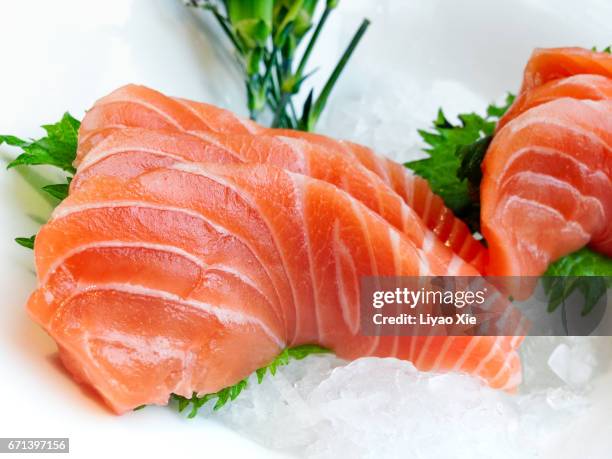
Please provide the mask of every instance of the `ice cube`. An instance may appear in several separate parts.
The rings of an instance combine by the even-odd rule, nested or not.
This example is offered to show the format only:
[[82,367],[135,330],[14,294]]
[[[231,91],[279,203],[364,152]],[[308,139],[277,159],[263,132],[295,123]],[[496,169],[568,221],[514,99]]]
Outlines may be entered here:
[[554,373],[569,386],[575,388],[582,387],[590,381],[593,373],[593,369],[596,363],[591,349],[587,342],[580,341],[572,346],[564,343],[558,345],[548,359],[548,364]]

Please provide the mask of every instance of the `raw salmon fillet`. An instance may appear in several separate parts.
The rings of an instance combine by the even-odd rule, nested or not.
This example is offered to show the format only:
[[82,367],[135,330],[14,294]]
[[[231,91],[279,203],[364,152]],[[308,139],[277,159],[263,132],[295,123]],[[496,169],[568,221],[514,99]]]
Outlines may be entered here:
[[529,109],[556,99],[565,97],[582,100],[607,100],[612,99],[612,77],[607,77],[599,75],[583,74],[579,74],[564,78],[547,82],[529,91],[524,92],[520,94],[504,116],[499,121],[496,128],[497,132],[506,125],[510,121]]
[[572,48],[543,48],[534,50],[525,68],[521,89],[521,93],[529,91],[550,81],[561,79],[570,76],[581,74],[601,75],[607,77],[612,77],[612,57],[610,53],[593,51],[582,48],[576,47]]
[[[341,153],[376,174],[382,182],[408,204],[441,241],[467,262],[482,270],[486,259],[486,248],[473,237],[469,228],[446,207],[441,198],[432,192],[427,182],[403,166],[376,154],[369,149],[349,142],[342,142],[319,135],[294,131],[266,129],[248,121],[241,120],[230,112],[205,104],[168,97],[144,86],[127,85],[99,100],[83,119],[79,133],[79,144],[77,164],[81,163],[93,148],[106,137],[117,131],[127,127],[138,127],[182,132],[214,140],[216,135],[218,143],[242,157],[255,157],[254,153],[244,154],[246,148],[263,148],[261,144],[272,143],[271,137],[280,137],[285,143],[282,149],[295,148],[295,153],[282,153],[300,157],[301,144],[287,142],[286,138],[297,138],[326,154],[336,157]],[[256,154],[276,165],[285,158],[277,158],[279,146],[265,151],[266,159],[261,151]],[[347,172],[333,183],[351,183],[353,177]],[[322,171],[323,174],[342,174],[345,168],[334,171]],[[304,173],[298,166],[297,172]],[[313,177],[321,179],[321,174]]]
[[[478,275],[478,268],[482,269],[483,265],[476,265],[476,270],[444,244],[438,238],[423,222],[414,210],[377,175],[353,158],[352,154],[334,149],[324,149],[304,140],[281,136],[272,136],[264,133],[255,135],[205,133],[201,131],[188,133],[136,128],[125,128],[111,133],[90,150],[82,159],[77,176],[72,180],[71,189],[78,189],[89,177],[104,175],[129,178],[158,167],[179,163],[191,163],[199,161],[221,163],[255,163],[268,164],[325,181],[342,189],[377,213],[402,232],[417,246],[444,265],[448,275]],[[477,251],[458,254],[468,258],[476,256]]]
[[483,162],[483,178],[481,186],[481,228],[489,246],[488,274],[504,276],[525,276],[542,274],[551,262],[586,245],[612,257],[612,100],[582,100],[570,98],[560,98],[529,109],[509,122],[496,134]]
[[39,286],[28,303],[28,312],[57,342],[63,362],[76,378],[93,386],[117,414],[143,404],[166,404],[171,392],[190,397],[193,392],[210,393],[235,383],[273,359],[283,347],[314,342],[332,349],[342,358],[353,358],[369,355],[409,358],[421,370],[456,370],[474,374],[494,387],[512,390],[520,383],[520,362],[516,350],[521,337],[367,337],[359,334],[359,279],[363,276],[417,276],[446,274],[446,267],[350,194],[326,182],[269,165],[176,162],[128,178],[109,175],[91,176],[71,191],[36,238],[35,251]]
[[507,123],[528,109],[558,98],[567,97],[584,100],[603,100],[610,99],[612,71],[612,57],[609,53],[593,51],[581,48],[545,48],[535,50],[532,54],[524,71],[522,84],[517,98],[506,114],[501,118],[497,126],[498,131]]
[[612,55],[579,48],[555,48],[535,50],[525,69],[523,83],[518,97],[497,126],[496,134],[483,162],[483,180],[481,186],[481,228],[489,246],[489,261],[485,273],[500,276],[533,276],[542,274],[551,262],[586,245],[612,257]]

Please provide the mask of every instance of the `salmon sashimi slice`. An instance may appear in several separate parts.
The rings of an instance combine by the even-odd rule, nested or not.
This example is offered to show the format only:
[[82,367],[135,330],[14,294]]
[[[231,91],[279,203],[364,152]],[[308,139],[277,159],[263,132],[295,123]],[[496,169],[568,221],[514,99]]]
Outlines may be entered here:
[[550,81],[564,78],[570,76],[581,74],[601,75],[610,78],[612,77],[612,55],[605,52],[597,52],[582,48],[576,47],[572,48],[543,48],[534,50],[525,68],[521,89],[521,93],[527,92]]
[[504,116],[499,120],[496,129],[498,131],[509,122],[524,112],[534,107],[556,99],[566,97],[583,100],[607,100],[612,99],[612,77],[607,77],[599,75],[587,74],[579,74],[568,77],[547,82],[529,91],[524,92],[520,94]]
[[78,171],[71,183],[71,189],[79,188],[81,182],[93,176],[114,176],[128,179],[156,167],[173,164],[178,161],[230,163],[241,163],[245,162],[241,154],[229,150],[226,146],[222,145],[211,135],[201,132],[199,136],[191,135],[169,130],[137,128],[123,128],[109,132],[105,138],[101,140],[81,159]]
[[[428,227],[446,245],[466,261],[482,271],[486,257],[486,248],[474,238],[469,228],[446,207],[441,198],[434,194],[426,180],[417,176],[401,165],[378,155],[368,148],[349,142],[343,142],[319,135],[290,130],[266,129],[238,118],[230,112],[197,102],[170,98],[156,91],[140,86],[128,85],[99,100],[86,115],[80,128],[77,164],[80,164],[97,143],[116,130],[127,127],[173,130],[202,136],[215,132],[227,135],[225,141],[236,135],[242,136],[242,140],[235,140],[235,144],[246,144],[245,134],[251,134],[297,138],[326,151],[331,155],[341,153],[360,163],[375,174],[416,211]],[[347,173],[343,180],[346,184],[353,178]],[[215,117],[219,117],[221,121],[215,122]]]
[[612,146],[612,100],[595,101],[560,98],[526,111],[507,124],[496,134],[483,162],[483,178],[481,186],[481,228],[489,246],[489,263],[486,274],[504,276],[540,276],[551,262],[586,245],[612,257]]
[[328,183],[268,165],[179,163],[145,172],[130,179],[107,176],[92,177],[82,183],[56,210],[37,238],[35,248],[39,285],[28,303],[29,314],[56,340],[63,361],[76,378],[94,387],[117,414],[144,404],[165,404],[170,394],[210,393],[233,384],[272,360],[284,346],[313,342],[328,347],[344,358],[374,355],[411,359],[419,369],[434,371],[457,370],[473,374],[494,387],[512,390],[520,383],[520,361],[516,350],[521,337],[376,337],[360,335],[359,280],[362,276],[420,276],[445,274],[446,269],[378,215],[350,195]]
[[486,248],[475,238],[466,224],[455,216],[446,206],[441,198],[434,193],[426,180],[418,176],[402,165],[383,156],[378,155],[371,149],[353,142],[336,140],[322,135],[300,131],[272,129],[271,132],[285,136],[306,140],[310,143],[319,146],[327,151],[341,151],[380,177],[380,179],[399,195],[422,219],[427,227],[446,245],[466,261],[483,273],[486,258]]
[[235,115],[231,112],[209,104],[192,102],[184,99],[167,97],[155,90],[142,86],[130,84],[122,87],[97,101],[83,119],[79,131],[79,148],[76,161],[77,165],[86,151],[111,133],[126,126],[143,127],[158,129],[198,130],[229,133],[245,133],[256,132],[259,128],[256,124]]
[[77,189],[88,177],[106,175],[128,178],[158,167],[184,162],[249,163],[259,163],[272,165],[328,182],[344,190],[376,212],[406,235],[417,247],[422,248],[444,265],[448,275],[475,275],[479,272],[440,241],[433,232],[426,227],[414,210],[377,175],[346,154],[335,150],[324,150],[315,145],[296,139],[262,134],[255,136],[234,134],[230,135],[208,134],[199,131],[191,134],[167,132],[134,128],[126,128],[110,135],[94,147],[82,160],[78,172],[72,182],[71,189]]

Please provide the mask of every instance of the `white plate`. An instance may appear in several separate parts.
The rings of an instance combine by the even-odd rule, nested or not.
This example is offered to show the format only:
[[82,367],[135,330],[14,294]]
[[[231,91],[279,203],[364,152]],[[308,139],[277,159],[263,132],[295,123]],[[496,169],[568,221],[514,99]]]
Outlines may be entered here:
[[[382,113],[377,129],[384,134],[385,122],[404,123],[408,140],[417,127],[422,127],[439,105],[451,110],[482,110],[485,104],[518,87],[523,65],[534,46],[605,45],[611,40],[612,6],[608,0],[575,1],[533,0],[497,1],[478,0],[458,2],[453,0],[386,1],[344,0],[328,26],[313,60],[322,64],[315,81],[321,82],[364,14],[374,21],[330,102],[333,106],[322,129],[349,137],[357,134],[334,117],[343,116],[343,108],[358,102],[363,110],[394,97],[389,88],[395,91],[406,81],[406,98],[415,97],[422,109],[407,104],[405,113],[389,110],[389,120]],[[3,2],[0,8],[0,47],[3,65],[0,74],[0,132],[26,136],[39,136],[38,125],[56,120],[68,109],[78,118],[100,96],[127,82],[146,84],[171,94],[216,103],[245,113],[240,76],[214,34],[216,25],[184,8],[179,0],[58,1],[30,0],[26,2]],[[268,457],[272,454],[208,419],[188,421],[166,408],[150,408],[120,417],[112,416],[91,394],[74,384],[57,362],[53,342],[26,318],[23,306],[35,283],[31,252],[14,244],[13,237],[35,233],[37,224],[27,215],[47,216],[49,209],[14,171],[0,173],[0,291],[2,295],[0,314],[0,431],[3,436],[70,436],[72,453],[78,457],[145,455],[156,457]],[[595,420],[578,428],[586,440],[610,431]],[[463,105],[444,97],[461,89]],[[402,155],[402,138],[393,143]],[[428,94],[430,100],[421,101],[417,95]]]

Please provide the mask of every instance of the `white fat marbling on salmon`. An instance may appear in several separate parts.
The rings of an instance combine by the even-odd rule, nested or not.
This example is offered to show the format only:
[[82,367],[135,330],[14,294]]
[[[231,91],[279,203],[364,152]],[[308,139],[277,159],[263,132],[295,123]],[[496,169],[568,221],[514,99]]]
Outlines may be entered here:
[[[195,109],[190,101],[182,98],[177,98],[175,97],[171,99],[176,102],[191,113],[196,116],[199,120],[203,122],[210,131],[214,131],[217,129],[215,127],[210,125],[209,121],[204,117],[202,116],[200,112]],[[223,110],[223,114],[227,116],[227,117],[231,117],[233,121],[237,122],[244,127],[247,132],[251,134],[256,134],[260,129],[257,124],[249,120],[243,118],[236,115],[232,112],[228,110]],[[218,107],[211,106],[211,108],[216,108]]]
[[416,360],[412,360],[415,362],[415,367],[422,368],[430,347],[433,340],[433,327],[431,327],[429,334],[425,339],[424,343],[421,348],[419,353],[416,357]]
[[477,348],[484,339],[484,337],[480,336],[476,336],[471,339],[466,347],[463,352],[461,356],[455,363],[451,369],[451,371],[461,371],[464,365],[467,361],[471,354],[473,350]]
[[565,224],[568,230],[574,232],[586,242],[590,239],[590,235],[586,232],[580,223],[576,221],[569,221],[556,209],[550,206],[535,200],[523,198],[512,194],[501,203],[501,209],[499,213],[502,217],[514,207],[521,208],[521,209],[528,208],[536,209],[537,211],[546,213],[550,215],[552,219],[557,220]]
[[[372,244],[372,240],[369,233],[363,210],[355,199],[349,198],[351,207],[359,222],[359,228],[367,242],[367,247],[368,257],[370,264],[370,275],[377,277],[379,276],[377,262]],[[369,350],[364,353],[367,355],[372,355],[378,347],[380,340],[380,336],[375,336],[372,340],[372,344]]]
[[[339,220],[334,221],[333,236],[333,245],[335,269],[335,274],[338,287],[338,294],[343,320],[349,330],[353,334],[358,334],[360,323],[360,313],[359,306],[352,303],[351,298],[355,299],[359,297],[359,281],[354,261],[350,250],[340,236],[340,231]],[[342,266],[350,269],[350,275],[347,280],[343,274]],[[346,295],[349,290],[353,294]]]
[[448,352],[454,343],[455,337],[453,336],[448,336],[445,340],[443,345],[438,354],[432,366],[432,371],[436,371],[444,361]]
[[602,75],[592,74],[576,74],[552,82],[550,86],[552,88],[562,88],[568,86],[580,86],[588,88],[594,92],[598,97],[605,97],[606,93],[601,90],[601,84],[609,84],[610,80],[611,79]]
[[[121,147],[106,148],[106,145],[114,140],[115,136],[110,136],[102,141],[93,148],[82,161],[79,168],[79,172],[105,159],[114,155],[131,151],[148,153],[160,156],[174,159],[178,162],[190,163],[195,161],[186,159],[184,156],[167,152],[158,148],[150,148],[145,146],[136,139],[126,139],[121,132],[121,137],[122,143]],[[227,148],[212,136],[200,131],[189,131],[181,135],[192,136],[206,143],[216,147],[235,158],[238,163],[245,163],[244,159],[237,153]],[[164,134],[155,132],[157,136],[165,137]],[[172,141],[174,136],[167,136],[166,139]],[[131,134],[133,128],[127,128]]]
[[265,324],[259,319],[244,313],[237,312],[222,305],[216,305],[191,299],[184,298],[166,291],[153,289],[138,285],[126,283],[105,283],[82,286],[76,289],[72,293],[71,298],[83,293],[95,291],[114,291],[129,294],[154,298],[187,306],[215,317],[220,323],[228,325],[252,325],[259,328],[280,348],[284,348],[285,342],[277,335]]
[[182,361],[184,360],[186,352],[179,347],[180,342],[171,340],[163,336],[141,336],[120,332],[116,330],[111,330],[106,332],[98,333],[95,335],[88,334],[88,342],[92,339],[104,341],[108,343],[115,343],[125,347],[128,349],[122,349],[111,346],[103,346],[100,352],[111,364],[119,366],[128,365],[132,365],[136,362],[141,362],[149,364],[159,364],[160,360],[176,359]]
[[44,299],[47,304],[51,304],[54,300],[55,297],[53,293],[44,287],[41,287],[40,284],[38,288],[43,288],[43,295]]
[[[602,113],[607,115],[612,107],[612,100],[608,99],[602,100],[591,100],[588,99],[580,101],[590,108],[594,110]],[[606,120],[610,123],[612,123],[612,120]]]
[[275,137],[284,144],[290,147],[295,154],[298,159],[290,168],[291,172],[307,173],[306,155],[304,150],[305,146],[304,142],[302,140],[284,136]]
[[204,124],[208,129],[213,130],[209,123],[208,124],[208,120],[203,117],[201,113],[193,108],[193,106],[183,99],[179,98],[173,98],[172,100],[188,111],[192,114]]
[[394,269],[395,273],[401,273],[401,256],[400,258],[401,250],[401,235],[391,227],[389,227],[388,230],[389,239],[391,243],[393,257]]
[[206,131],[196,130],[184,130],[181,132],[185,135],[189,135],[204,141],[230,154],[236,158],[240,162],[245,162],[243,157],[239,153],[229,149],[222,143],[212,135]]
[[422,252],[418,250],[417,249],[417,253],[419,258],[418,270],[419,276],[427,276],[433,274],[428,260],[426,257],[422,256]]
[[409,230],[409,228],[413,223],[410,218],[412,213],[414,213],[410,211],[413,210],[407,205],[402,205],[401,208],[402,230],[405,232]]
[[[308,274],[311,280],[314,314],[318,337],[323,342],[324,336],[319,307],[320,307],[317,294],[318,288],[314,268],[312,249],[306,216],[304,204],[304,194],[305,178],[303,175],[287,172],[293,183],[293,188],[296,198],[295,203],[298,213],[302,219],[304,231],[304,240],[306,253],[308,257],[308,265],[309,267]],[[296,319],[296,323],[294,327],[294,335],[288,340],[290,344],[293,344],[299,334],[300,321],[298,319],[301,315],[297,302],[294,302],[295,315]]]
[[[569,131],[583,137],[587,138],[595,144],[600,145],[610,151],[612,148],[602,137],[595,132],[586,129],[571,123],[545,116],[519,116],[507,124],[500,132],[509,129],[514,136],[522,130],[526,129],[538,124],[553,126],[556,128]],[[529,115],[540,107],[545,107],[556,102],[565,99],[556,99],[556,100],[532,109],[525,114]],[[593,104],[598,104],[598,102],[592,101],[580,101],[584,104],[590,103]],[[602,107],[597,106],[597,108],[603,111]],[[607,108],[606,112],[611,110]]]
[[501,180],[508,175],[509,170],[515,162],[525,155],[530,155],[535,154],[548,157],[551,161],[560,157],[568,160],[577,166],[580,170],[582,174],[587,175],[591,178],[601,180],[605,183],[609,183],[610,179],[606,173],[599,169],[594,169],[589,165],[581,161],[573,155],[559,149],[535,145],[531,145],[516,150],[511,154],[498,177],[497,176],[497,181]]
[[522,380],[522,373],[519,371],[511,371],[509,376],[505,384],[499,388],[502,391],[510,391],[515,389],[521,384]]
[[379,273],[376,258],[374,252],[375,252],[371,242],[372,240],[368,228],[367,224],[365,220],[364,209],[359,205],[361,204],[354,199],[349,197],[351,207],[360,224],[360,229],[366,241],[368,241],[367,247],[368,251],[368,256],[370,264],[371,276],[379,276]]
[[189,252],[181,248],[171,245],[142,242],[109,240],[79,245],[66,252],[54,260],[41,282],[43,285],[47,283],[51,275],[72,256],[90,250],[110,248],[115,249],[127,248],[132,249],[142,249],[168,253],[187,259],[204,271],[209,270],[224,272],[233,276],[259,293],[264,298],[269,301],[264,293],[254,281],[243,273],[222,264],[209,265],[203,262],[200,258]]
[[453,276],[458,275],[458,274],[465,263],[465,261],[459,257],[453,254],[453,255],[449,264],[447,268],[447,275],[449,276]]
[[81,172],[109,157],[126,152],[146,153],[153,154],[157,156],[166,157],[180,161],[184,161],[183,157],[176,155],[157,149],[144,147],[137,145],[131,146],[128,144],[123,146],[110,149],[106,149],[104,146],[105,140],[92,149],[80,164],[78,171]]
[[221,234],[235,236],[225,228],[213,222],[206,218],[200,213],[181,207],[160,205],[151,203],[145,201],[125,200],[112,200],[110,201],[102,201],[80,204],[68,204],[64,203],[56,208],[53,212],[50,221],[55,221],[76,213],[84,212],[90,210],[120,208],[140,208],[156,210],[160,211],[180,213],[205,222],[209,226],[217,232]]
[[381,156],[375,154],[372,150],[368,149],[368,153],[371,158],[373,158],[374,162],[377,167],[380,176],[386,184],[391,184],[391,180],[388,168],[388,160]]
[[[580,201],[589,207],[589,211],[598,211],[600,219],[605,217],[605,211],[600,200],[591,195],[587,195],[573,185],[572,183],[544,173],[527,170],[523,170],[511,176],[508,180],[512,178],[519,178],[523,184],[525,182],[535,187],[541,186],[543,184],[549,187],[567,191],[571,193],[576,200]],[[507,181],[507,180],[502,183],[502,187]]]
[[497,336],[494,341],[485,357],[482,359],[480,361],[474,370],[474,374],[481,376],[486,369],[487,365],[498,355],[499,351],[499,345],[502,339],[506,339],[506,337],[501,337]]
[[402,173],[402,178],[404,185],[404,189],[405,197],[406,201],[410,207],[414,207],[414,203],[415,187],[416,184],[415,175],[409,170],[407,168],[403,175]]
[[176,121],[176,119],[158,107],[152,104],[141,99],[130,97],[121,96],[123,97],[113,97],[106,100],[102,100],[97,102],[96,106],[102,106],[109,105],[115,103],[119,103],[134,104],[140,106],[144,108],[152,111],[156,113],[178,129],[181,130],[183,129],[181,125]]
[[512,371],[513,364],[517,365],[519,361],[519,358],[517,354],[513,352],[506,352],[505,355],[504,360],[501,366],[499,366],[498,370],[494,377],[490,381],[491,384],[499,384],[500,380],[507,378],[506,385],[511,379],[515,378],[516,385],[510,387],[515,387],[521,382],[522,376],[520,372]]
[[77,213],[81,213],[90,210],[121,208],[138,208],[177,213],[183,214],[203,222],[218,233],[224,235],[229,236],[235,239],[248,249],[253,256],[260,264],[267,276],[276,294],[277,298],[281,298],[275,284],[272,280],[272,276],[266,263],[261,260],[257,253],[249,243],[224,227],[212,221],[201,214],[192,210],[180,207],[159,205],[150,203],[143,201],[102,201],[100,202],[72,205],[63,204],[57,207],[53,213],[50,221],[58,220]]
[[[79,132],[78,138],[79,150],[81,145],[89,140],[93,136],[97,134],[102,130],[117,130],[126,128],[130,128],[124,124],[114,123],[105,124],[103,128],[95,128],[83,134],[83,133]],[[76,159],[82,159],[81,157]],[[89,151],[86,153],[89,154]]]

